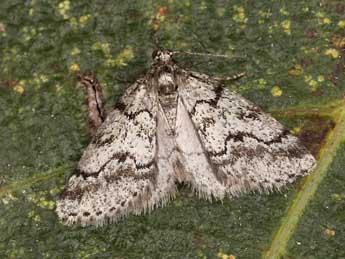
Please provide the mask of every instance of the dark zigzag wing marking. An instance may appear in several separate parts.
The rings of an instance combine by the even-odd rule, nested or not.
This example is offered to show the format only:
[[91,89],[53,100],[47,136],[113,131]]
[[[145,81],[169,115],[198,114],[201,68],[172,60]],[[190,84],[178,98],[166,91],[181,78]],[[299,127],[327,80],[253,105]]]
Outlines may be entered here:
[[57,204],[57,213],[67,224],[78,222],[84,225],[90,224],[101,225],[110,221],[115,221],[131,212],[138,214],[150,209],[156,205],[165,201],[171,194],[175,187],[171,170],[163,175],[160,171],[162,164],[156,157],[157,145],[156,141],[157,119],[155,95],[147,90],[145,84],[137,87],[130,98],[125,95],[123,99],[127,107],[122,111],[116,108],[102,125],[96,135],[99,139],[91,143],[85,151],[74,174],[70,178],[62,195]]
[[192,72],[183,80],[179,90],[194,125],[197,130],[205,152],[210,158],[224,184],[227,188],[227,192],[236,195],[240,192],[250,189],[261,189],[270,190],[274,188],[278,189],[289,183],[293,182],[299,176],[307,174],[314,166],[315,160],[309,152],[301,144],[298,139],[290,134],[280,123],[247,100],[237,94],[233,93],[209,77]]

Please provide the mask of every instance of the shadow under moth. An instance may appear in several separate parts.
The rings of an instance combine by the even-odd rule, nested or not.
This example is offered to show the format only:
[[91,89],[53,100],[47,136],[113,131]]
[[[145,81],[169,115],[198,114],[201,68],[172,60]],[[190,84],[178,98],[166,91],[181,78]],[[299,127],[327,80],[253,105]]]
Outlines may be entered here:
[[[226,196],[234,197],[248,191],[267,191],[278,190],[310,172],[315,164],[315,160],[308,150],[276,120],[249,101],[228,89],[219,81],[207,75],[189,71],[178,67],[172,57],[173,53],[167,50],[158,50],[153,55],[153,63],[145,76],[134,83],[126,92],[102,123],[96,118],[92,119],[97,128],[91,142],[84,152],[75,171],[70,177],[57,203],[57,214],[66,224],[99,225],[116,221],[130,213],[139,214],[152,210],[156,206],[163,205],[173,197],[178,183],[184,182],[190,185],[195,193],[207,199],[222,199]],[[101,98],[91,92],[89,106],[101,106]],[[98,81],[91,78],[87,79],[93,93],[97,93]],[[98,114],[101,119],[104,114],[98,109]]]

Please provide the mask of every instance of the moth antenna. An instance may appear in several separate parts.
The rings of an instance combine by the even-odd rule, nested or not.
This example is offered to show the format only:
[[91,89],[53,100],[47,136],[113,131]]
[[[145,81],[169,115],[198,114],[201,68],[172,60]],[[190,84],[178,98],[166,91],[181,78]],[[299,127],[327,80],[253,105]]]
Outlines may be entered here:
[[154,50],[158,50],[157,51],[162,49],[161,44],[160,45],[161,40],[159,36],[159,33],[160,29],[156,30],[152,30],[150,34],[151,41],[153,42],[153,46]]
[[194,52],[186,51],[174,51],[171,53],[176,54],[183,54],[199,56],[214,57],[218,58],[233,59],[243,59],[243,57],[234,55],[232,56],[221,54],[203,53]]
[[244,72],[240,72],[229,76],[218,77],[214,76],[212,78],[219,81],[233,81],[246,76],[248,75]]

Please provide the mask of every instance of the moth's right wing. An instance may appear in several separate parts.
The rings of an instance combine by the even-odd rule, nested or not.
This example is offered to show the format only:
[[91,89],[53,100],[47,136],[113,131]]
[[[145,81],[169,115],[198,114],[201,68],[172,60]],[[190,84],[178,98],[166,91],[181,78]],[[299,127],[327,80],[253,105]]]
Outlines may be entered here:
[[[57,212],[59,217],[68,224],[75,223],[101,225],[110,221],[114,221],[130,213],[138,214],[151,209],[156,205],[164,203],[175,190],[175,182],[174,172],[167,155],[169,151],[164,148],[164,144],[169,145],[165,136],[165,125],[160,112],[157,108],[157,102],[154,93],[149,90],[147,85],[139,82],[130,88],[97,131],[92,141],[84,152],[76,170],[69,179],[59,201],[57,203]],[[158,147],[157,142],[162,142],[163,147]]]
[[299,177],[307,174],[315,166],[315,160],[308,150],[275,119],[238,94],[231,92],[219,83],[205,75],[187,71],[185,76],[180,76],[179,89],[179,99],[177,113],[176,137],[178,148],[184,159],[183,163],[187,171],[192,177],[191,183],[198,192],[207,197],[213,196],[221,199],[226,193],[235,196],[249,190],[267,191],[280,188],[294,181]]

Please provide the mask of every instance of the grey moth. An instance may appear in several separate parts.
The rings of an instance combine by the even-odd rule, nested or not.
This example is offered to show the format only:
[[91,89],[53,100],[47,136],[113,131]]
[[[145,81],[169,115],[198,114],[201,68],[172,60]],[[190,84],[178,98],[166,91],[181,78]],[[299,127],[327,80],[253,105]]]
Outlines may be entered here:
[[165,204],[173,197],[178,183],[187,183],[198,195],[207,199],[222,199],[227,196],[233,197],[249,191],[267,191],[278,190],[310,172],[315,164],[315,159],[296,137],[292,135],[279,122],[246,99],[224,87],[222,83],[207,75],[186,70],[177,66],[173,59],[173,52],[166,50],[160,50],[154,53],[152,64],[145,76],[130,86],[115,107],[97,129],[91,142],[84,152],[75,171],[69,178],[57,204],[57,214],[66,224],[99,225],[116,221],[130,213],[139,214]]

